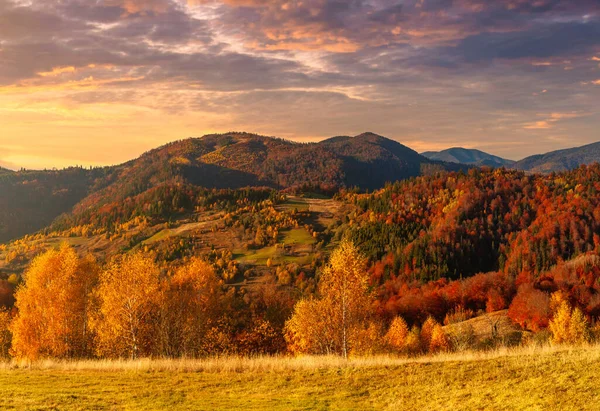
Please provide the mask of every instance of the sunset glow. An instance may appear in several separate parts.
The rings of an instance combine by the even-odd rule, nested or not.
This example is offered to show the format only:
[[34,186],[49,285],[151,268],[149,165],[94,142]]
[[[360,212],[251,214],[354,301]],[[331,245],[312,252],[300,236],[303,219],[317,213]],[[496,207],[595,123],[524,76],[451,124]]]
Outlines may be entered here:
[[477,148],[511,159],[597,141],[600,124],[600,9],[598,1],[438,0],[312,0],[300,1],[278,0],[99,0],[54,0],[48,1],[0,0],[0,167],[35,168],[116,164],[169,141],[215,132],[246,131],[303,141],[314,141],[337,135],[353,135],[369,130],[394,139],[419,151],[444,149],[453,146]]

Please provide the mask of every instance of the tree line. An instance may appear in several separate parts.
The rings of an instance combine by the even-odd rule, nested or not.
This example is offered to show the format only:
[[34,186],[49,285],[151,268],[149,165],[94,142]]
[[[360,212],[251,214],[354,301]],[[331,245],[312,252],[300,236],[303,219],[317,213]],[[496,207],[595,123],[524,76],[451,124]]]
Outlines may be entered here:
[[[388,318],[378,310],[376,290],[369,279],[368,260],[350,240],[344,240],[332,253],[320,276],[317,292],[312,295],[294,298],[275,287],[267,288],[246,301],[238,296],[234,287],[226,287],[209,261],[193,257],[171,270],[156,263],[153,255],[139,251],[118,256],[104,266],[99,266],[91,256],[80,257],[68,244],[47,252],[34,259],[16,293],[14,311],[0,311],[0,345],[2,354],[21,359],[137,358],[141,357],[192,358],[230,354],[252,355],[281,353],[349,356],[388,353],[415,355],[462,349],[469,330],[451,331],[431,315],[420,322],[411,322],[401,315]],[[553,342],[576,344],[591,340],[594,332],[587,315],[578,306],[573,306],[565,292],[557,291],[549,296],[549,320],[546,325]],[[468,320],[469,314],[456,312],[454,320]],[[245,311],[255,313],[241,321]]]

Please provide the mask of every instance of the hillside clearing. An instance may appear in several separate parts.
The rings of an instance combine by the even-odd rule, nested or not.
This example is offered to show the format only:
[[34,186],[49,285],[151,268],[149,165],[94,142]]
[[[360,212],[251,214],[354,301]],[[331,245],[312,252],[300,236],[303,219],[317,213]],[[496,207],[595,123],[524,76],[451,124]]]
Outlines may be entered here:
[[555,348],[523,348],[486,353],[450,354],[413,360],[384,357],[356,359],[345,362],[338,358],[324,357],[241,359],[232,358],[197,361],[188,360],[174,361],[94,362],[67,363],[47,362],[35,364],[29,369],[6,364],[0,371],[0,409],[70,410],[91,409],[101,410],[144,409],[194,410],[202,409],[412,409],[446,410],[479,409],[509,410],[518,409],[557,409],[566,410],[597,409],[600,403],[600,387],[595,383],[600,356],[600,346],[573,349]]

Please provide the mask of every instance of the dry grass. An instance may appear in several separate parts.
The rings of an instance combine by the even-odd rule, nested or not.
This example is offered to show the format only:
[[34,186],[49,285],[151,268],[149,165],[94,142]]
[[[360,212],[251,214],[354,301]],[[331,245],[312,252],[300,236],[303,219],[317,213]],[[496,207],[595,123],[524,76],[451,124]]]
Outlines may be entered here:
[[597,371],[600,364],[600,346],[572,347],[533,347],[500,349],[494,351],[447,354],[412,359],[381,356],[351,359],[347,361],[337,357],[220,358],[197,360],[82,361],[75,362],[42,361],[31,364],[5,363],[0,368],[0,409],[120,410],[147,409],[157,410],[238,409],[346,409],[459,410],[482,409],[504,410],[525,409],[549,409],[572,410],[600,408],[600,388],[597,383]]
[[327,369],[356,369],[386,367],[397,367],[409,364],[430,364],[446,362],[464,362],[483,361],[505,357],[525,357],[545,355],[563,352],[583,352],[587,354],[596,354],[600,359],[600,346],[589,346],[584,349],[575,347],[546,345],[542,346],[531,345],[524,347],[501,347],[494,350],[482,351],[470,351],[455,353],[444,353],[415,357],[401,357],[390,355],[383,355],[351,358],[346,360],[338,356],[277,356],[249,357],[229,356],[200,359],[179,359],[93,360],[67,361],[48,359],[34,362],[18,361],[4,362],[0,363],[0,370],[76,371],[97,371],[120,372],[124,371],[145,372],[195,372],[218,373],[238,373],[300,371]]

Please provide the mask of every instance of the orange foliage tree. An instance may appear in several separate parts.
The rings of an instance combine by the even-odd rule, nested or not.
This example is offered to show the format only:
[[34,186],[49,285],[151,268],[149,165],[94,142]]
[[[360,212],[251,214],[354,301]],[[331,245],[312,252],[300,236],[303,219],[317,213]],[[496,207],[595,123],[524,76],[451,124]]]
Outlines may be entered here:
[[431,353],[441,352],[445,352],[451,350],[451,344],[449,339],[443,328],[440,324],[436,324],[433,328],[431,335],[430,343],[428,348]]
[[162,312],[161,333],[163,345],[161,350],[163,354],[171,357],[176,356],[196,357],[206,353],[204,343],[208,330],[219,320],[222,290],[221,283],[211,265],[198,258],[194,258],[177,270],[166,286]]
[[162,292],[159,279],[160,270],[153,259],[138,252],[120,257],[111,262],[101,274],[96,294],[98,308],[92,317],[92,323],[96,336],[96,351],[99,356],[116,358],[123,357],[136,358],[140,356],[150,356],[155,352],[158,332],[159,313],[162,297]]
[[18,313],[12,325],[13,339],[13,353],[18,358],[26,358],[32,360],[42,357],[67,358],[82,357],[90,354],[92,340],[88,325],[87,315],[90,308],[91,294],[97,280],[98,272],[95,262],[90,258],[80,259],[72,248],[65,244],[57,250],[51,250],[37,257],[32,263],[25,275],[25,283],[16,292],[16,306]]

